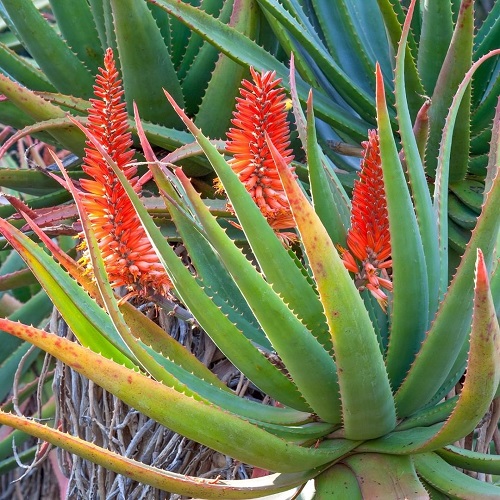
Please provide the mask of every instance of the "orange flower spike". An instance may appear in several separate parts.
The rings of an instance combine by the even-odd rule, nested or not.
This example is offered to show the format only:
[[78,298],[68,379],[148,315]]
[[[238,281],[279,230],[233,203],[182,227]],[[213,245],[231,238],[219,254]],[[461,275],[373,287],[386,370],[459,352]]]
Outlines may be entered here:
[[[91,221],[103,258],[111,285],[115,287],[124,286],[134,294],[159,293],[166,296],[172,285],[151,244],[128,196],[112,170],[91,142],[87,141],[86,155],[84,159],[83,170],[92,178],[80,180],[83,191],[83,203]],[[137,169],[131,162],[135,153],[130,147],[132,143],[131,134],[128,130],[126,104],[121,99],[123,92],[118,72],[115,65],[112,49],[108,49],[105,54],[104,65],[96,79],[94,90],[96,98],[90,100],[91,106],[88,113],[89,129],[125,175],[134,188],[139,191]]]
[[347,237],[348,249],[340,249],[344,265],[349,271],[354,272],[357,286],[361,289],[368,288],[385,310],[387,296],[380,288],[392,291],[392,285],[387,270],[392,266],[389,224],[380,155],[378,135],[375,130],[369,130],[369,140],[362,144],[365,149],[364,157],[361,162],[361,169],[358,180],[354,184],[351,215],[351,227],[348,232]]
[[266,132],[288,165],[293,158],[289,140],[290,132],[287,120],[286,97],[283,89],[277,87],[282,79],[276,79],[276,72],[265,72],[260,74],[250,67],[253,82],[245,80],[242,82],[241,97],[237,99],[236,109],[232,122],[234,126],[228,133],[227,150],[234,155],[229,163],[270,224],[276,230],[296,227],[275,165],[265,139]]

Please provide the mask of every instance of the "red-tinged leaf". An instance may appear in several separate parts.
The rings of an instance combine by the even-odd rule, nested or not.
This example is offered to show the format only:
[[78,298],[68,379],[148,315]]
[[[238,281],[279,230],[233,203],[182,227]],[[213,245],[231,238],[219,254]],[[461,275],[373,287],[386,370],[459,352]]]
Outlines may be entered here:
[[140,373],[118,364],[75,343],[51,333],[0,318],[0,329],[36,345],[113,394],[118,396],[124,403],[129,405],[165,426],[191,439],[250,464],[264,468],[286,472],[298,472],[321,466],[344,455],[356,446],[356,442],[345,440],[336,440],[331,448],[307,448],[292,444],[274,436],[250,423],[213,405],[208,405],[183,394]]
[[479,248],[477,254],[473,317],[467,370],[464,383],[456,405],[448,420],[438,433],[418,450],[424,452],[431,451],[452,443],[471,433],[485,415],[497,390],[500,380],[500,329],[495,310],[495,306],[489,285],[488,274],[483,254]]
[[149,485],[159,489],[191,498],[205,498],[250,499],[274,494],[291,489],[304,483],[315,476],[318,470],[286,474],[274,474],[263,477],[246,480],[239,480],[205,479],[197,477],[176,474],[123,456],[71,435],[57,430],[31,419],[0,411],[0,424],[18,429],[52,444],[140,483]]
[[[353,439],[372,439],[390,432],[395,426],[395,409],[388,378],[374,329],[362,299],[321,221],[308,201],[287,166],[272,143],[268,143],[279,173],[309,261],[328,323],[334,350],[341,396],[343,420],[346,436]],[[367,379],[374,382],[366,385]]]

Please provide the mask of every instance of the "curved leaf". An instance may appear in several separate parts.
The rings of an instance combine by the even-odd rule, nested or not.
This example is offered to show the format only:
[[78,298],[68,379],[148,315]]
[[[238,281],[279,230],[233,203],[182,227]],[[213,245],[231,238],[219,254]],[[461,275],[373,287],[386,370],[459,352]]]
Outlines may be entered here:
[[2,0],[2,6],[9,15],[8,21],[14,25],[14,29],[24,45],[53,85],[61,92],[87,98],[92,95],[93,77],[84,65],[43,17],[31,0]]
[[132,102],[135,102],[145,120],[167,126],[174,126],[179,124],[178,117],[169,110],[164,100],[162,88],[168,89],[176,98],[180,102],[184,102],[181,88],[169,54],[160,31],[149,9],[144,1],[124,0],[111,0],[111,4],[117,44],[123,80],[123,84],[129,113],[133,114]]
[[337,440],[332,448],[305,448],[284,441],[231,414],[217,408],[195,400],[142,374],[118,364],[75,343],[53,334],[4,319],[0,319],[0,328],[22,339],[30,342],[56,357],[72,368],[113,394],[117,395],[121,400],[174,431],[223,453],[231,455],[243,461],[263,468],[289,472],[298,472],[320,466],[343,455],[353,448],[357,443],[345,440]]

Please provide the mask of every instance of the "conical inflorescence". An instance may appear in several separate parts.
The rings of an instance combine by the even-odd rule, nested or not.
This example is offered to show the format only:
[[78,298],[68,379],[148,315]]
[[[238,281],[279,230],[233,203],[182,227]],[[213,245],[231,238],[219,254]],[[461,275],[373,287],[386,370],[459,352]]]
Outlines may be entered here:
[[[130,293],[137,294],[159,293],[165,295],[171,289],[172,285],[151,244],[131,202],[120,182],[101,154],[89,140],[85,154],[83,169],[92,179],[81,179],[82,195],[83,203],[90,220],[98,242],[110,283],[114,287],[125,286]],[[136,191],[139,191],[137,168],[131,163],[134,155],[131,136],[128,127],[126,105],[121,99],[124,92],[114,60],[112,50],[108,49],[105,55],[104,64],[96,78],[96,83],[94,87],[95,98],[90,100],[91,106],[88,112],[88,129],[122,171]],[[88,267],[88,258],[82,260]]]

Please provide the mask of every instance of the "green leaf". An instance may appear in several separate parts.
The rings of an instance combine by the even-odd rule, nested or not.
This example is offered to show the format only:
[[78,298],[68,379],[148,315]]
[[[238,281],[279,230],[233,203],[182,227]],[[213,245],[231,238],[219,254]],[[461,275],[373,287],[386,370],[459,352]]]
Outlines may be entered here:
[[480,472],[487,474],[498,475],[500,474],[500,456],[476,452],[466,449],[451,445],[435,451],[435,452],[449,464],[463,469]]
[[[110,451],[76,437],[64,433],[32,420],[8,413],[0,412],[0,422],[18,429],[22,429],[41,439],[90,461],[138,482],[166,491],[189,497],[240,499],[247,498],[255,498],[280,492],[302,484],[316,475],[317,470],[286,474],[273,474],[268,476],[246,480],[236,480],[232,481],[207,479],[184,476],[148,465]],[[30,457],[20,453],[18,458],[25,460]],[[5,466],[4,462],[0,462],[0,467]],[[18,466],[17,462],[13,461],[13,466]],[[36,450],[32,449],[33,457]]]
[[[191,34],[182,63],[178,71],[186,103],[185,108],[187,113],[191,116],[196,115],[201,100],[212,75],[216,62],[219,57],[219,52],[215,47],[206,41],[197,33],[191,33]],[[224,2],[218,18],[223,24],[228,24],[232,15],[233,9],[233,2]],[[247,21],[255,26],[255,9],[247,9],[245,17]],[[212,105],[212,112],[218,109],[217,104],[215,101]],[[195,52],[195,56],[191,57],[191,51]],[[226,100],[224,106],[227,107],[226,103],[231,101]],[[241,7],[241,5],[236,5],[236,7]],[[199,42],[200,47],[196,47]]]
[[399,387],[420,347],[428,324],[429,300],[427,280],[427,270],[422,243],[411,198],[391,130],[380,71],[377,66],[377,105],[380,152],[387,203],[392,252],[394,289],[391,316],[391,327],[386,362],[387,368],[393,389]]
[[335,88],[346,102],[364,119],[368,121],[373,121],[375,106],[372,96],[355,83],[335,61],[320,42],[308,33],[303,28],[278,2],[274,2],[267,0],[258,0],[260,5],[283,24],[289,32],[291,36],[299,42],[303,48],[321,69],[330,80],[335,83]]
[[473,478],[459,471],[447,463],[435,453],[424,453],[414,455],[413,458],[417,472],[427,482],[437,489],[450,496],[463,499],[497,499],[500,495],[500,487]]
[[[196,115],[195,122],[207,137],[219,137],[224,138],[231,124],[230,122],[234,106],[228,106],[229,101],[235,103],[238,95],[241,82],[248,74],[247,68],[230,59],[226,54],[221,53],[218,58]],[[258,25],[257,8],[256,10],[254,0],[247,0],[235,3],[229,25],[249,38],[254,40]],[[216,112],[216,120],[214,114]]]
[[436,220],[428,187],[420,150],[412,127],[405,86],[404,71],[407,39],[415,3],[412,2],[408,11],[400,42],[396,59],[395,78],[395,92],[401,138],[409,178],[412,191],[412,195],[425,258],[429,298],[429,323],[438,308],[439,276],[439,253],[437,227]]
[[1,3],[8,14],[8,22],[13,24],[17,34],[26,48],[52,84],[61,92],[87,98],[91,96],[92,92],[93,78],[90,72],[48,23],[37,9],[32,0],[6,0]]
[[[188,186],[188,181],[178,169],[176,173],[183,184],[210,240],[237,284],[269,340],[279,355],[299,391],[317,414],[326,421],[336,423],[340,421],[339,402],[337,398],[338,390],[335,368],[335,364],[327,351],[320,345],[303,324],[292,312],[281,298],[263,278],[243,254],[229,239],[206,208],[193,188]],[[303,370],[304,364],[314,364],[315,370]],[[323,387],[321,391],[316,390],[319,386]],[[277,238],[273,233],[272,238]]]
[[[430,130],[427,151],[427,174],[434,177],[438,166],[437,158],[442,137],[442,132],[451,103],[460,83],[471,66],[472,62],[472,52],[474,24],[473,19],[473,2],[462,0],[459,15],[455,28],[450,46],[438,77],[432,97],[432,104],[429,112]],[[450,183],[464,179],[467,170],[470,136],[470,86],[466,91],[459,112],[459,116],[454,126],[453,135],[453,144],[449,175]]]
[[40,91],[54,92],[55,88],[50,84],[43,73],[32,65],[27,59],[20,56],[5,45],[0,42],[0,66],[2,73],[8,75],[23,85],[35,90]]
[[116,37],[126,99],[129,113],[132,114],[132,102],[135,102],[145,120],[167,126],[174,126],[180,124],[177,116],[169,110],[165,102],[162,89],[168,89],[176,98],[179,102],[183,102],[182,91],[168,51],[158,27],[149,9],[144,1],[124,0],[111,0]]
[[90,6],[86,0],[73,0],[70,2],[63,0],[50,0],[50,6],[56,18],[57,26],[61,32],[61,34],[70,48],[93,74],[97,74],[99,66],[102,66],[104,55]]
[[[285,81],[288,75],[288,69],[274,57],[254,42],[232,28],[215,19],[202,11],[187,4],[172,0],[147,0],[153,4],[160,6],[175,17],[179,19],[194,31],[201,34],[208,41],[229,57],[241,64],[252,66],[258,70],[276,70],[277,76]],[[315,98],[317,115],[354,139],[361,140],[365,137],[368,125],[348,112],[320,91]],[[306,101],[309,88],[301,79],[298,83],[299,94],[302,101]]]
[[[66,115],[64,111],[58,107],[53,105],[26,88],[13,81],[0,73],[0,92],[4,95],[22,111],[28,115],[36,121],[47,120],[58,118],[64,118]],[[83,152],[84,144],[79,134],[75,134],[74,128],[64,129],[58,130],[52,130],[50,133],[64,148],[72,151],[81,156]],[[26,125],[23,122],[22,126]]]
[[[372,324],[362,299],[321,221],[299,187],[288,167],[273,144],[268,140],[268,145],[279,173],[311,267],[328,324],[333,345],[342,407],[342,418],[346,436],[352,439],[371,439],[387,433],[395,427],[396,419],[393,397],[384,363]],[[319,392],[324,397],[324,384],[323,380],[323,390]],[[373,383],[367,384],[370,379]]]
[[[368,454],[356,454],[349,457],[343,461],[354,473],[358,480],[363,498],[427,498],[427,493],[418,478],[411,457],[407,456],[395,456],[373,453]],[[384,476],[382,480],[380,471],[384,471]]]
[[326,159],[317,142],[312,102],[312,93],[308,99],[307,118],[307,142],[306,151],[311,194],[313,205],[315,210],[333,242],[338,245],[345,246],[347,228],[349,227],[349,201],[346,193],[340,182],[335,183],[333,181],[337,180],[334,174],[329,177],[327,172],[328,166]]
[[[483,251],[487,265],[491,262],[494,247],[499,233],[500,221],[498,217],[498,208],[500,204],[500,175],[496,175],[475,229],[468,244],[461,263],[441,304],[435,319],[420,350],[419,354],[408,375],[395,397],[399,416],[405,416],[411,414],[431,399],[448,377],[459,353],[466,355],[467,350],[462,348],[469,330],[472,313],[473,281],[477,247]],[[473,65],[462,85],[448,116],[448,132],[451,128],[457,117],[458,104],[470,78],[481,61],[480,59]],[[441,221],[441,226],[448,224],[446,207],[448,195],[446,183],[446,171],[436,186],[436,190],[442,196],[439,200],[440,216],[447,219]],[[441,170],[447,168],[452,137],[449,131],[445,136],[440,155]],[[447,232],[441,232],[440,239],[447,241]],[[441,243],[443,254],[447,255],[446,243]],[[442,278],[442,282],[447,283],[447,273]],[[491,53],[486,57],[490,57],[500,50]],[[437,354],[447,352],[445,357]]]
[[446,56],[453,34],[453,24],[451,6],[449,2],[431,2],[426,3],[423,9],[422,20],[422,29],[418,49],[418,58],[417,63],[418,71],[427,95],[432,95],[442,66]]

